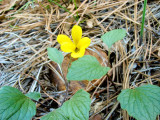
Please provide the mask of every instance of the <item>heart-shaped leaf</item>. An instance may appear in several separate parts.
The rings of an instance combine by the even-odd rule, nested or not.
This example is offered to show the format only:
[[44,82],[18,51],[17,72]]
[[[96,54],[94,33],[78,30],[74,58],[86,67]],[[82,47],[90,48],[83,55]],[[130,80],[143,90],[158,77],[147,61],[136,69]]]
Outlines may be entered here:
[[110,31],[101,36],[101,38],[106,45],[107,45],[110,49],[112,45],[116,42],[123,39],[126,35],[126,31],[123,29],[116,29],[111,31]]
[[156,120],[156,116],[160,114],[160,87],[153,85],[143,85],[145,86],[138,87],[134,89],[128,89],[122,90],[122,91],[118,97],[118,101],[120,102],[121,106],[122,109],[127,110],[128,114],[131,116],[132,116],[138,120]]
[[48,47],[47,49],[48,53],[49,59],[57,63],[61,66],[61,65],[63,61],[64,57],[62,53],[62,52],[59,51],[55,48]]
[[36,107],[35,103],[30,100],[30,98],[29,98],[23,94],[17,89],[12,87],[6,86],[5,86],[0,89],[0,120],[29,120],[35,115],[36,111]]
[[85,91],[81,89],[82,90],[77,91],[75,95],[69,100],[64,103],[62,107],[63,111],[65,111],[65,114],[69,120],[88,120],[89,118],[89,113],[91,101],[90,96],[90,94]]
[[63,109],[59,108],[55,110],[42,117],[41,120],[69,120],[64,114],[64,113]]
[[110,69],[109,67],[105,67],[101,66],[97,59],[95,57],[88,55],[87,55],[83,56],[84,57],[77,59],[79,60],[74,61],[68,71],[69,71],[67,75],[67,80],[87,80],[92,81],[90,80],[98,79],[105,75]]
[[82,90],[80,90],[73,95],[73,97],[69,100],[64,103],[61,108],[59,108],[42,117],[41,120],[88,120],[89,118],[89,113],[91,101],[90,96],[90,94],[85,91],[81,89]]
[[41,98],[41,94],[37,92],[32,92],[25,94],[26,96],[32,99],[37,101]]

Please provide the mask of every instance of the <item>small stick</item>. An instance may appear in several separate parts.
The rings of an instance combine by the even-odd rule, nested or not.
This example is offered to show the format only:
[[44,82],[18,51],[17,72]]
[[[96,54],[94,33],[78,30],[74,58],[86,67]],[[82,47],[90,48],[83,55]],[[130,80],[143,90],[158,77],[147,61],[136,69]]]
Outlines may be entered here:
[[109,118],[112,114],[119,104],[119,102],[116,102],[116,103],[113,107],[111,111],[107,116],[105,119],[106,120],[110,119]]

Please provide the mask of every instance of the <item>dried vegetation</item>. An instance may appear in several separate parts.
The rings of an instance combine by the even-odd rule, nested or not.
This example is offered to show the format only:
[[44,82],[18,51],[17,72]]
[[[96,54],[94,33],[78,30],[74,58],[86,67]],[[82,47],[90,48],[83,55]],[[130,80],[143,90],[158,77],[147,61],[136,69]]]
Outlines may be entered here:
[[[93,51],[95,51],[97,46],[107,54],[108,53],[108,49],[102,42],[100,38],[105,32],[115,29],[121,28],[126,29],[127,35],[124,40],[116,43],[112,48],[110,60],[107,57],[103,59],[102,65],[103,63],[108,62],[111,68],[109,76],[105,76],[95,85],[87,82],[87,88],[94,86],[94,89],[89,91],[92,98],[92,105],[90,113],[90,120],[99,120],[103,119],[108,120],[128,120],[130,119],[126,111],[121,110],[119,104],[116,99],[121,89],[132,88],[145,84],[151,84],[160,85],[160,8],[160,1],[148,1],[146,13],[145,29],[143,39],[140,39],[141,20],[143,8],[143,0],[97,0],[93,1],[89,0],[76,1],[76,8],[74,3],[66,1],[61,2],[57,0],[57,4],[44,0],[45,1],[39,0],[12,0],[12,3],[8,0],[3,0],[0,4],[0,86],[10,85],[19,88],[22,92],[26,93],[29,91],[37,91],[42,94],[42,98],[37,105],[37,115],[32,119],[38,119],[43,115],[50,111],[59,107],[64,99],[65,91],[61,91],[57,88],[65,86],[56,86],[59,84],[54,84],[51,79],[57,79],[52,76],[53,72],[60,78],[59,80],[63,79],[60,75],[59,71],[49,60],[47,56],[46,48],[50,46],[58,48],[60,47],[56,40],[57,35],[61,33],[69,35],[71,29],[74,24],[79,24],[83,29],[83,35],[91,38],[92,42],[89,48]],[[66,96],[69,98],[73,95],[71,90],[69,96]]]

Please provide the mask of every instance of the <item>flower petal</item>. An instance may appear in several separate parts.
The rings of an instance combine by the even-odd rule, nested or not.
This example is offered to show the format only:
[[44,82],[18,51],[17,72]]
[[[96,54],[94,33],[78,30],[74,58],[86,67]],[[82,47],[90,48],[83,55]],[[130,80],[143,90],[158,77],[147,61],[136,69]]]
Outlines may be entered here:
[[71,39],[67,36],[65,35],[61,34],[57,36],[57,40],[60,45],[62,45],[62,44],[67,42],[68,43],[72,43]]
[[78,58],[84,56],[85,50],[85,48],[80,49],[78,52],[73,51],[71,54],[72,57],[74,58]]
[[77,46],[79,49],[82,48],[86,48],[90,45],[91,41],[88,37],[83,37],[85,38],[82,38],[79,42]]
[[73,42],[68,43],[70,42],[66,42],[62,44],[61,45],[61,50],[65,52],[73,52],[74,51],[76,47],[73,43]]
[[82,28],[80,26],[76,25],[74,25],[71,32],[72,38],[75,45],[77,45],[79,41],[82,37]]

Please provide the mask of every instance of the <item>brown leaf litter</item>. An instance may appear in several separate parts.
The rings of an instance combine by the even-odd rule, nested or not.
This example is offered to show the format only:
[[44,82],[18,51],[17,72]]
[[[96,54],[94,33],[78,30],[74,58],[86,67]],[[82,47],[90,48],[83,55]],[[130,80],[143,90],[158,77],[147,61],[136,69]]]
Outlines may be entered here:
[[[51,2],[39,0],[32,1],[26,0],[18,1],[20,0],[3,0],[0,4],[0,87],[7,85],[19,88],[24,93],[36,91],[41,93],[42,98],[39,102],[43,103],[44,105],[38,103],[36,116],[33,117],[34,120],[38,119],[52,110],[52,108],[57,109],[62,103],[65,96],[65,86],[61,79],[61,75],[56,65],[48,59],[47,50],[46,52],[47,47],[54,47],[59,49],[60,45],[56,41],[58,34],[66,34],[70,35],[70,30],[74,24],[79,24],[83,30],[83,36],[89,37],[92,41],[90,46],[86,53],[95,56],[104,67],[106,65],[111,67],[109,74],[101,78],[101,79],[90,82],[86,81],[80,82],[73,82],[70,86],[70,91],[67,97],[70,98],[76,90],[82,88],[89,92],[92,99],[90,115],[90,120],[98,119],[99,120],[115,120],[119,119],[128,120],[133,118],[128,116],[127,112],[120,109],[119,103],[117,101],[117,97],[122,89],[131,88],[145,84],[149,84],[160,85],[160,78],[159,74],[160,70],[160,59],[159,55],[160,43],[160,1],[155,0],[153,1],[148,1],[146,12],[146,16],[144,34],[143,40],[141,41],[143,44],[139,45],[141,39],[139,35],[141,27],[141,22],[143,7],[143,0],[99,0],[95,1],[89,0],[77,0],[77,10],[75,7],[74,3],[66,1],[57,2],[71,12],[69,13],[59,6]],[[111,49],[111,56],[109,61],[107,56],[108,52],[107,46],[101,41],[100,37],[106,32],[114,29],[118,29],[121,28],[127,30],[127,36],[122,40],[113,45]],[[64,54],[66,59],[63,63],[64,74],[66,75],[68,63],[69,55]],[[95,48],[101,54],[99,55],[95,52]],[[54,80],[53,74],[56,76]],[[104,59],[101,59],[102,55]]]

